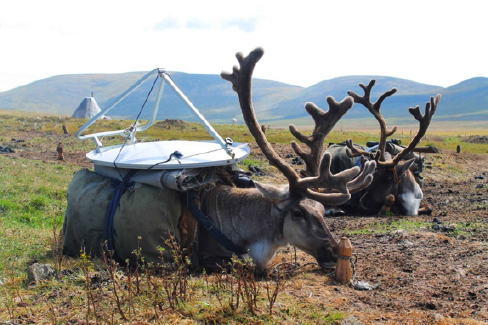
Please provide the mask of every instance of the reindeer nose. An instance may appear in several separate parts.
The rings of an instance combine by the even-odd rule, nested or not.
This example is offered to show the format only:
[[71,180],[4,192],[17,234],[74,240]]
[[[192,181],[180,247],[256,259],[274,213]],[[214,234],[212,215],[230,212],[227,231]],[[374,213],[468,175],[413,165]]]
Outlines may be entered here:
[[330,260],[334,262],[337,262],[338,260],[338,245],[337,247],[331,248],[328,249],[328,255]]

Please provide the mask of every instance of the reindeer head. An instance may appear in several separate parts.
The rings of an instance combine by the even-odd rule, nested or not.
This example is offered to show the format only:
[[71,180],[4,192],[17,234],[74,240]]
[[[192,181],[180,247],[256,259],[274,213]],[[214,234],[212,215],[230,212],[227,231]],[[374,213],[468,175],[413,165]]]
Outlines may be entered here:
[[302,171],[303,178],[272,149],[256,118],[251,97],[251,85],[252,73],[256,64],[265,53],[261,48],[257,48],[246,57],[241,53],[236,54],[240,67],[234,67],[232,73],[221,72],[222,78],[232,83],[233,90],[237,92],[241,109],[245,123],[263,153],[272,165],[278,169],[288,180],[288,186],[280,189],[259,184],[258,188],[265,197],[274,201],[275,206],[283,211],[283,232],[291,244],[295,245],[315,257],[320,264],[325,267],[334,261],[330,255],[331,243],[335,243],[323,220],[324,209],[318,205],[334,206],[341,205],[351,198],[351,194],[359,191],[371,183],[376,162],[370,161],[364,164],[362,168],[354,167],[334,175],[330,172],[331,156],[327,153],[323,154],[324,140],[326,136],[340,119],[353,105],[353,98],[348,96],[342,102],[337,102],[331,97],[326,97],[330,108],[326,112],[311,103],[307,103],[305,108],[315,121],[315,128],[313,134],[309,136],[302,135],[294,126],[290,124],[290,131],[298,140],[306,144],[311,149],[308,153],[302,150],[294,141],[292,146],[296,153],[302,157],[306,163],[306,170]]
[[387,138],[393,135],[397,129],[396,125],[388,131],[386,121],[380,112],[380,107],[383,101],[388,97],[396,93],[397,89],[393,88],[389,91],[382,94],[374,104],[370,99],[371,90],[375,83],[375,80],[371,80],[368,86],[360,84],[365,93],[362,97],[351,91],[347,92],[353,98],[355,103],[359,103],[366,107],[374,116],[380,124],[380,141],[376,155],[370,153],[359,149],[353,145],[351,140],[346,141],[348,148],[348,157],[357,157],[363,155],[370,159],[374,159],[377,163],[373,182],[367,189],[365,194],[361,197],[360,202],[361,206],[367,210],[379,210],[388,194],[395,195],[394,213],[408,215],[417,215],[420,203],[423,196],[422,192],[419,186],[409,169],[416,159],[412,159],[401,162],[405,157],[415,150],[417,145],[425,134],[442,96],[438,94],[435,99],[431,97],[430,102],[426,102],[425,115],[421,114],[419,106],[413,108],[409,108],[409,111],[419,123],[419,130],[408,146],[402,150],[393,157],[386,152],[386,144]]

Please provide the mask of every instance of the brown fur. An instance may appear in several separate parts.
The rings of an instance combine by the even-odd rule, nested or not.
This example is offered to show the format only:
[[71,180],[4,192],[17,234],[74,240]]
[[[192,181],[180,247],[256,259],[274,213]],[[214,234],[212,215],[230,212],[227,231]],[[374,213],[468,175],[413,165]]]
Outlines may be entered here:
[[[253,259],[258,268],[265,269],[278,248],[290,244],[294,245],[315,257],[322,266],[329,267],[335,263],[333,251],[337,250],[337,244],[332,237],[323,220],[323,207],[316,202],[309,200],[302,201],[297,207],[290,210],[284,216],[280,216],[279,210],[284,208],[292,201],[286,188],[281,188],[257,183],[259,189],[243,189],[220,185],[214,189],[202,195],[202,210],[215,225],[235,244],[249,250],[249,254]],[[199,234],[199,260],[205,265],[207,260],[214,264],[215,258],[219,261],[225,261],[231,257],[232,253],[221,246],[201,227]]]

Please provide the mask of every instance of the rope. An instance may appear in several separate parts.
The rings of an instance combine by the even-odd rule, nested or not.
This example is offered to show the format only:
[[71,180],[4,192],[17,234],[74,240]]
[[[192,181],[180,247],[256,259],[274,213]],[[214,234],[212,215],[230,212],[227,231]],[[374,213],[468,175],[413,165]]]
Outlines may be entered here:
[[183,154],[182,153],[178,151],[174,151],[174,152],[170,154],[169,158],[165,161],[159,162],[149,167],[148,170],[154,168],[155,166],[169,162],[173,157],[178,160],[179,158],[180,160],[183,156]]
[[[279,273],[279,267],[285,265],[290,265],[294,266],[294,268],[290,270],[285,271],[281,271],[281,272],[286,274],[289,273],[294,272],[302,268],[310,265],[319,266],[318,263],[314,262],[307,263],[303,265],[297,266],[298,265],[294,263],[290,263],[286,262],[287,263],[282,263],[278,264],[274,267],[274,271],[275,273]],[[335,271],[327,275],[332,275],[336,272]]]
[[116,161],[121,153],[127,142],[136,125],[143,110],[147,102],[149,97],[152,92],[157,81],[159,77],[159,73],[158,73],[154,81],[150,90],[147,95],[145,100],[135,120],[132,126],[131,126],[127,129],[128,133],[121,148],[120,149],[113,163],[115,168],[119,174],[120,178],[123,178],[116,163]]
[[[190,155],[184,156],[178,151],[176,151],[170,155],[170,158],[164,161],[160,162],[157,163],[149,167],[148,169],[152,169],[156,166],[169,162],[171,159],[171,155],[174,155],[174,159],[175,158],[179,160],[183,160],[186,159],[200,155],[206,154],[222,150],[226,150],[223,148],[217,148],[219,149],[215,149],[204,152],[197,153]],[[234,148],[239,149],[248,145],[247,143],[244,143]],[[179,153],[182,156],[178,156]]]

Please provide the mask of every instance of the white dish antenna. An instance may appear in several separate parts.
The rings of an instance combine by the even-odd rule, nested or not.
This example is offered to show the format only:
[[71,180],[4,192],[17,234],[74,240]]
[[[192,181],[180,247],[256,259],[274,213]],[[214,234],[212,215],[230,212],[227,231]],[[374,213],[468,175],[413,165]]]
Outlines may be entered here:
[[[86,155],[88,159],[96,165],[120,168],[139,169],[175,169],[219,166],[235,164],[248,156],[250,152],[249,144],[235,143],[229,138],[223,139],[176,85],[164,69],[155,69],[147,74],[113,101],[111,105],[101,111],[82,126],[76,133],[76,137],[81,140],[92,139],[98,147]],[[136,133],[147,129],[154,124],[165,84],[168,84],[189,108],[215,141],[165,141],[137,143]],[[84,135],[80,135],[100,117],[104,115],[140,86],[143,82],[156,73],[161,80],[156,101],[151,118],[147,124],[141,127],[135,125],[123,130],[107,131]],[[104,148],[100,138],[116,135],[124,136],[126,140],[124,144]]]

